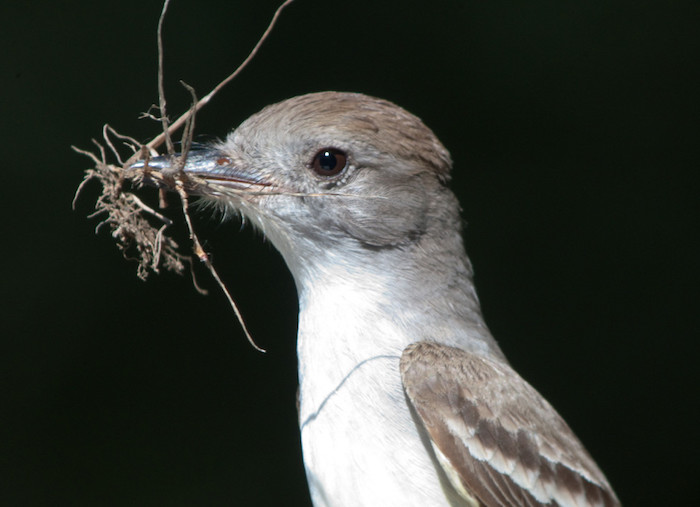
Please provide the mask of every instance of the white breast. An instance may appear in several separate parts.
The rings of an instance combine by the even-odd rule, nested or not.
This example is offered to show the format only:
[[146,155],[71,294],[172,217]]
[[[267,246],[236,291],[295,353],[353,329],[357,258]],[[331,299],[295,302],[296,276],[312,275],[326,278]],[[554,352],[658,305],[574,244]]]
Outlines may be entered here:
[[298,344],[300,393],[300,422],[304,461],[315,506],[434,506],[447,505],[433,458],[422,441],[406,402],[398,369],[400,354],[407,344],[415,340],[400,322],[389,322],[378,309],[383,303],[382,284],[364,280],[361,288],[355,280],[337,276],[326,276],[305,286],[310,290],[300,291],[300,318]]

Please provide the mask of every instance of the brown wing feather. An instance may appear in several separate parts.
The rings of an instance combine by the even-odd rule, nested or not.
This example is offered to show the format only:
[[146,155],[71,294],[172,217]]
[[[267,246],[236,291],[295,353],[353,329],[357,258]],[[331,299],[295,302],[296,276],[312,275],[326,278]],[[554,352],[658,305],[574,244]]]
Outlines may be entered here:
[[406,393],[429,434],[436,453],[453,485],[488,506],[539,506],[543,505],[600,506],[620,505],[603,474],[565,422],[542,396],[506,364],[496,362],[463,350],[430,342],[419,342],[406,347],[401,359],[401,374]]

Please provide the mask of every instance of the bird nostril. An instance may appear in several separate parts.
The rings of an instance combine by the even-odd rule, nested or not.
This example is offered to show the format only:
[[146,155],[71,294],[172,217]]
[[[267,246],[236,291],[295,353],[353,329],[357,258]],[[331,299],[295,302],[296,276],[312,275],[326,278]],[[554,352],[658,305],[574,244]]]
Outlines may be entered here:
[[221,157],[216,160],[216,164],[220,166],[226,165],[230,165],[232,161],[231,160],[230,158],[226,157]]

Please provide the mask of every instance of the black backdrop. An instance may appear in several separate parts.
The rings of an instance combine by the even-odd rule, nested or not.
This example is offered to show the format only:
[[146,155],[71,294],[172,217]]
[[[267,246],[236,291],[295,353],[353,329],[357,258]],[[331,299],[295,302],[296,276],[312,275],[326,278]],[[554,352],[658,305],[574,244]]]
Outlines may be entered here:
[[[198,116],[198,133],[219,137],[262,106],[300,93],[330,89],[358,91],[388,98],[422,117],[450,150],[455,161],[453,187],[460,197],[468,223],[466,239],[487,321],[514,366],[557,407],[592,452],[626,505],[680,505],[697,499],[698,182],[698,85],[700,5],[697,1],[436,1],[432,2],[296,0],[249,69]],[[160,2],[5,2],[0,9],[2,49],[2,302],[0,445],[0,503],[10,505],[308,505],[295,418],[295,343],[296,303],[293,283],[280,258],[256,233],[233,224],[219,225],[198,214],[197,225],[222,275],[232,289],[265,356],[251,349],[213,283],[201,276],[213,295],[196,295],[188,280],[168,274],[143,283],[135,277],[135,266],[123,260],[106,233],[94,236],[95,220],[86,219],[98,190],[91,185],[72,213],[69,203],[89,161],[69,151],[70,144],[88,147],[104,122],[145,141],[158,127],[136,116],[155,101],[155,30]],[[182,111],[189,99],[176,82],[183,78],[202,94],[239,63],[265,27],[275,7],[274,1],[174,0],[166,26],[166,75],[171,111]]]

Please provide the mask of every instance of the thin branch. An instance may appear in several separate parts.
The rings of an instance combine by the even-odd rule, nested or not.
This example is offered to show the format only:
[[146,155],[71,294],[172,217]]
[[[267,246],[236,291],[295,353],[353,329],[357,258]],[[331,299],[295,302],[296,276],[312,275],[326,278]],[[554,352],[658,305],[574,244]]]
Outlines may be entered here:
[[149,206],[136,196],[136,194],[131,193],[127,195],[137,206],[146,212],[159,219],[163,224],[167,226],[173,223],[169,218],[159,213]]
[[176,188],[181,200],[183,214],[185,218],[191,241],[193,242],[193,249],[198,258],[203,262],[224,293],[238,320],[243,330],[246,337],[251,345],[260,352],[267,352],[257,345],[249,332],[238,307],[228,289],[219,276],[208,255],[204,250],[194,230],[188,211],[188,195],[184,188],[184,184],[179,177],[175,179],[176,184]]
[[94,153],[83,150],[73,145],[71,145],[71,149],[76,152],[91,158],[96,165],[101,163],[102,161],[95,156]]
[[119,153],[114,146],[109,136],[109,130],[110,128],[108,124],[103,125],[103,138],[107,145],[115,156],[120,165],[125,165],[121,158]]
[[193,285],[197,291],[202,295],[208,295],[208,290],[201,287],[198,283],[196,276],[193,259],[190,257],[183,257],[183,261],[185,261],[189,267]]
[[130,149],[131,149],[132,153],[139,153],[144,146],[138,141],[134,138],[130,136],[124,135],[119,133],[115,130],[108,124],[105,125],[105,130],[118,139],[122,140],[124,145]]
[[107,159],[104,147],[96,140],[92,139],[93,144],[97,146],[100,152],[100,154],[102,158],[102,163],[105,164]]
[[[193,112],[189,111],[181,116],[171,124],[169,128],[164,128],[164,131],[146,145],[150,149],[154,149],[161,145],[164,141],[169,142],[170,134],[178,129],[187,121],[188,117],[196,113],[210,101],[218,92],[238,75],[249,63],[258,51],[271,32],[284,8],[293,2],[293,0],[285,0],[278,8],[274,14],[267,28],[247,57],[239,66],[236,70],[216,86],[198,102],[196,108]],[[161,115],[165,116],[163,108],[165,104],[161,104]],[[161,67],[163,62],[158,62]],[[165,5],[162,13],[165,13]],[[168,150],[170,153],[170,147],[168,144]]]
[[181,80],[181,84],[190,92],[192,99],[192,104],[189,110],[189,116],[187,119],[183,132],[181,143],[181,158],[183,165],[190,150],[193,142],[196,113],[199,102],[194,88],[188,84]]
[[170,0],[165,0],[161,14],[159,18],[157,30],[158,67],[158,91],[159,99],[160,119],[163,125],[163,135],[166,143],[166,147],[169,154],[173,154],[175,150],[170,134],[169,123],[166,110],[166,100],[164,90],[164,52],[162,34],[162,30],[165,16]]
[[[88,174],[79,185],[74,195],[71,205],[72,208],[75,212],[77,201],[83,190],[86,184],[94,178],[94,174]],[[77,152],[87,154],[87,152],[83,152],[75,147],[71,147]],[[90,153],[89,156],[93,156]]]

